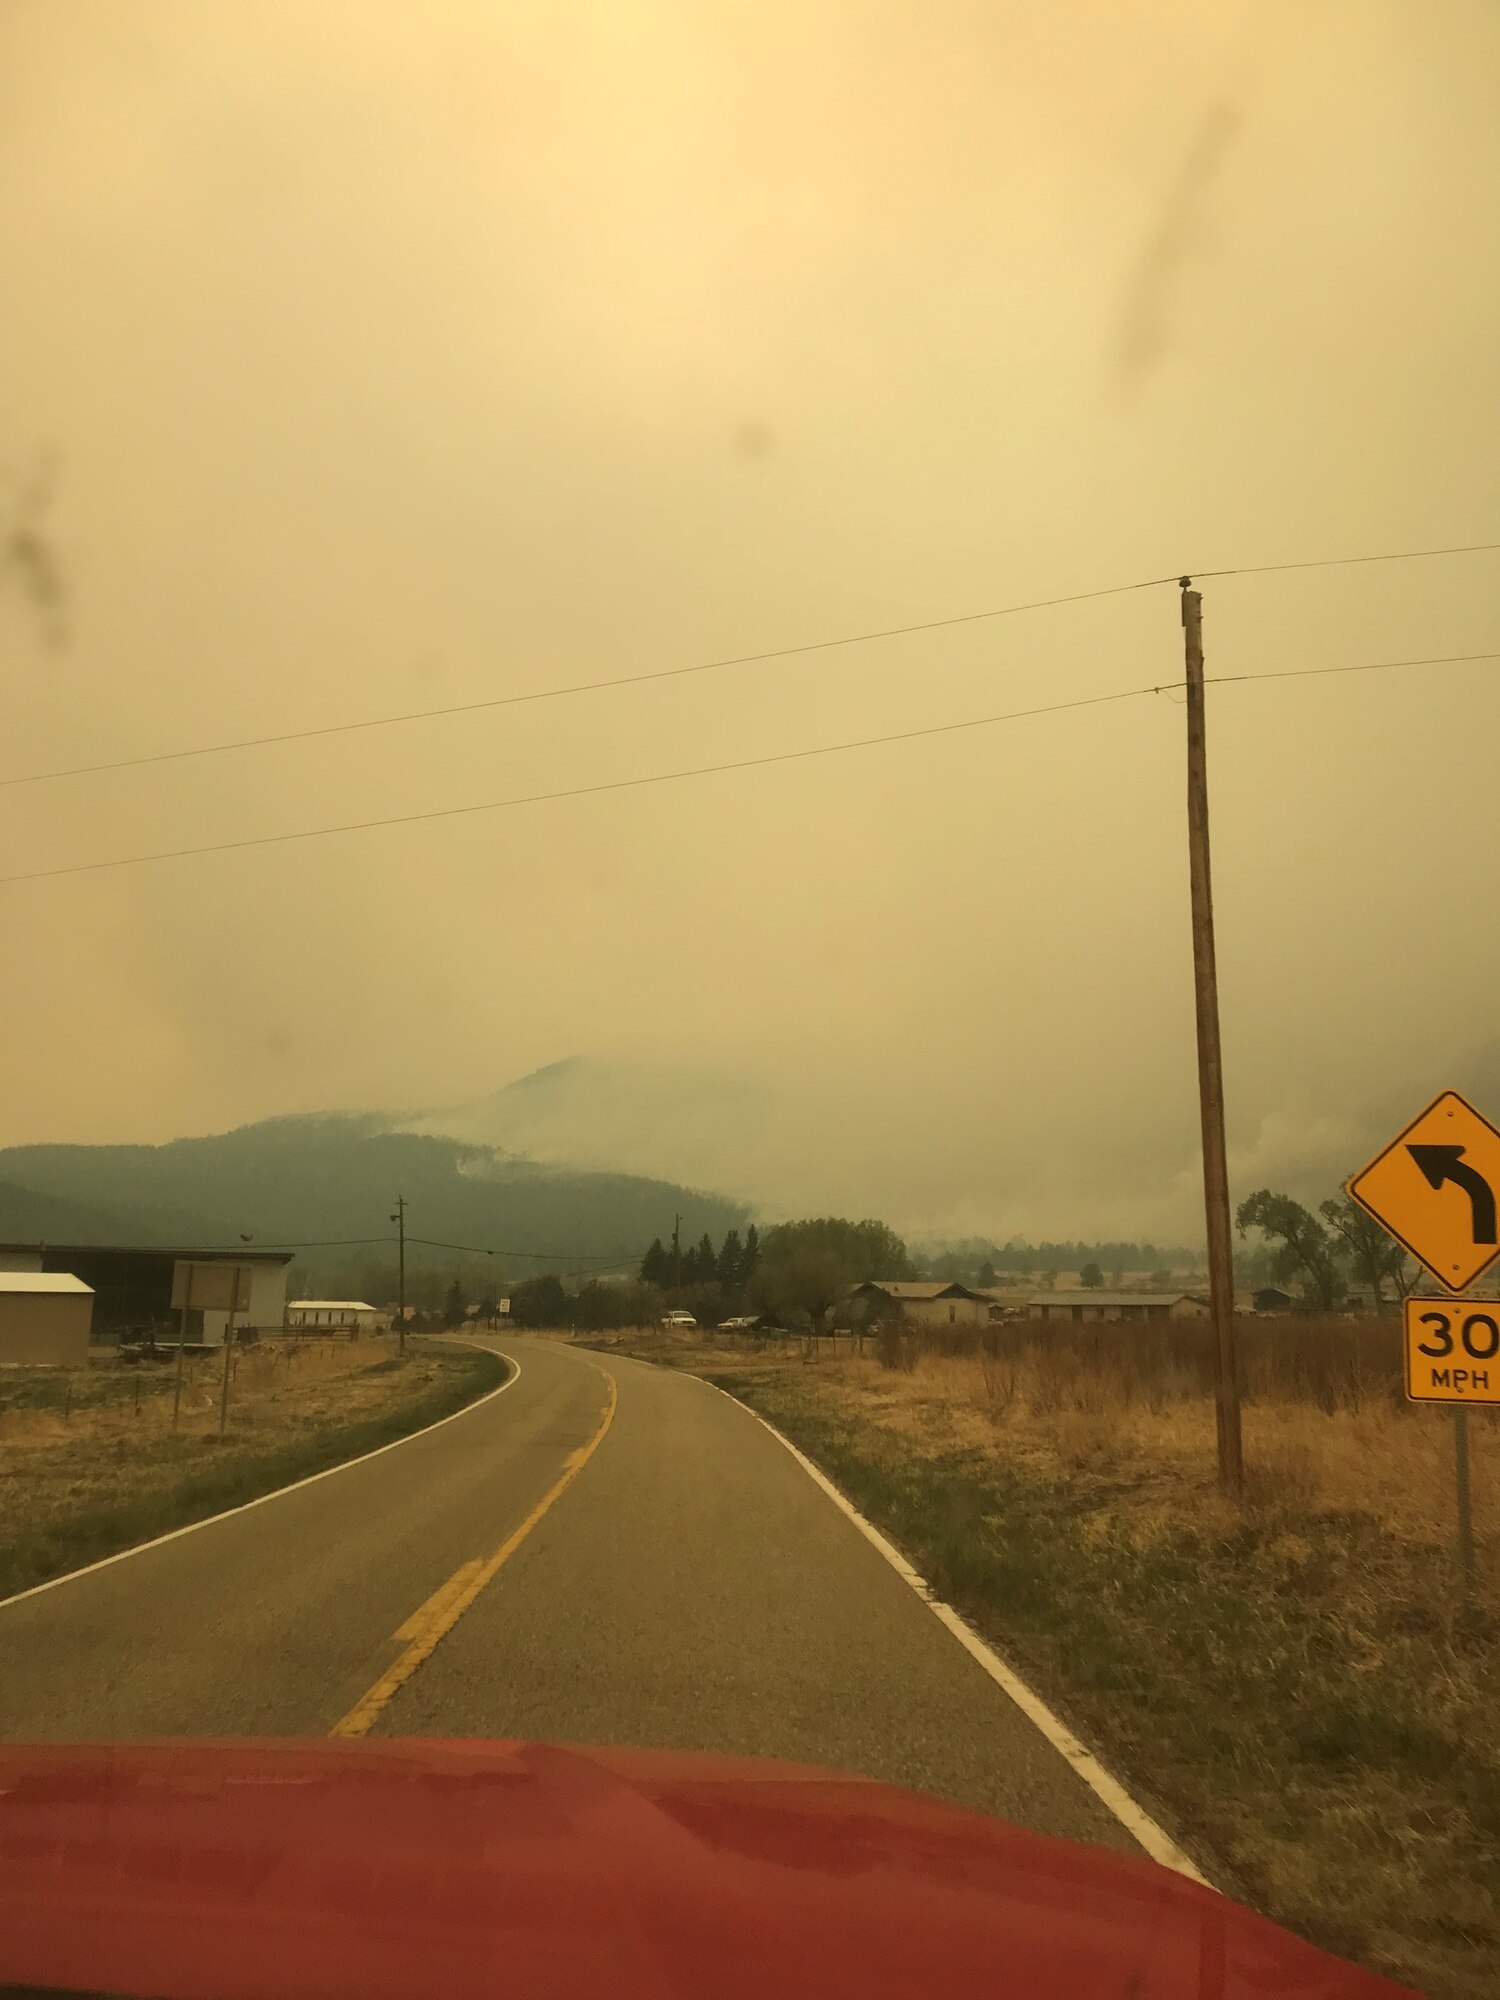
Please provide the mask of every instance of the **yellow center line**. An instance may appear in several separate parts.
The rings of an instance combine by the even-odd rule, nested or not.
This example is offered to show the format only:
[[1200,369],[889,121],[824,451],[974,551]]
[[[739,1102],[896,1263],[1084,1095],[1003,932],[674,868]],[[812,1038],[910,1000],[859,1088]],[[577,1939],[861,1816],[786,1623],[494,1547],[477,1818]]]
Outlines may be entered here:
[[589,1441],[566,1458],[561,1476],[492,1555],[466,1563],[401,1626],[395,1636],[408,1642],[401,1654],[330,1731],[332,1737],[357,1737],[366,1735],[392,1698],[430,1654],[581,1471],[609,1431],[617,1403],[617,1384],[603,1368],[609,1394],[600,1424]]
[[467,1582],[483,1567],[484,1558],[474,1558],[441,1584],[431,1597],[398,1628],[393,1636],[398,1641],[409,1641],[418,1638],[433,1624],[439,1621]]

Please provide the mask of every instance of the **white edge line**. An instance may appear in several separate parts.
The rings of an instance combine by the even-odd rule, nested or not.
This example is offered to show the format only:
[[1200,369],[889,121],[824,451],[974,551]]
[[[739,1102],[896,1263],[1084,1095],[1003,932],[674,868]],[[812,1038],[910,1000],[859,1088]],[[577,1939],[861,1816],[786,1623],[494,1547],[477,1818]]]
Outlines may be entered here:
[[776,1427],[717,1383],[705,1382],[765,1428],[826,1494],[1065,1760],[1152,1859],[1208,1889],[1215,1887],[1176,1843],[1033,1690],[1000,1657],[949,1604],[941,1600],[897,1547],[854,1506],[827,1475]]
[[458,1343],[496,1354],[514,1370],[505,1382],[478,1399],[420,1429],[286,1485],[272,1489],[248,1501],[193,1522],[1,1599],[0,1610],[73,1582],[162,1545],[211,1526],[364,1463],[407,1444],[469,1414],[506,1392],[521,1378],[520,1364],[503,1351],[467,1341]]

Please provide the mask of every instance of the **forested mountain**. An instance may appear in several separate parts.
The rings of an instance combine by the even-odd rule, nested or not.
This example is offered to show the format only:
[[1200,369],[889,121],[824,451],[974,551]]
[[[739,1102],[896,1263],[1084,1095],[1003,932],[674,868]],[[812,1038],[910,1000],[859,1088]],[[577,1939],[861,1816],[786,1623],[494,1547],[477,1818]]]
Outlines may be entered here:
[[[0,1150],[0,1238],[233,1246],[248,1236],[257,1245],[371,1246],[395,1240],[390,1217],[397,1194],[405,1194],[414,1262],[443,1262],[435,1246],[541,1253],[516,1259],[514,1273],[600,1262],[633,1269],[651,1238],[670,1232],[677,1212],[688,1239],[745,1225],[748,1209],[719,1196],[637,1176],[567,1170],[509,1157],[488,1146],[388,1129],[390,1121],[377,1115],[327,1115],[276,1118],[220,1135],[156,1145],[37,1145]],[[302,1261],[313,1266],[325,1260],[310,1249]]]

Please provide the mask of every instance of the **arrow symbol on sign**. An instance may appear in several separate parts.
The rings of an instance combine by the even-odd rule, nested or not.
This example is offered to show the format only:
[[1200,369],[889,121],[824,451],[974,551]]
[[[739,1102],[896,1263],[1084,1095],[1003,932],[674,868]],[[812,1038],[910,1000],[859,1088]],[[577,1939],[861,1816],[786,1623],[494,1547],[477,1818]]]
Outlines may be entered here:
[[1492,1244],[1497,1242],[1496,1194],[1484,1176],[1463,1160],[1464,1146],[1455,1144],[1411,1144],[1406,1148],[1433,1190],[1439,1190],[1448,1181],[1461,1188],[1469,1195],[1472,1212],[1472,1239],[1475,1244]]

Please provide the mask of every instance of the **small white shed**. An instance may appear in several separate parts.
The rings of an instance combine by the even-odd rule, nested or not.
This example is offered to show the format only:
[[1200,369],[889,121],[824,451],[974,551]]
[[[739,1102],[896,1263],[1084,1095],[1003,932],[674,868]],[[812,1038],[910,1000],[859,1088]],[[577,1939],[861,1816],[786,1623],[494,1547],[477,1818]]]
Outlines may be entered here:
[[35,1365],[83,1365],[89,1357],[94,1299],[93,1289],[73,1274],[32,1271],[0,1270],[0,1363]]
[[379,1309],[368,1302],[306,1299],[287,1301],[286,1324],[290,1330],[308,1332],[365,1332],[373,1329],[379,1317]]

